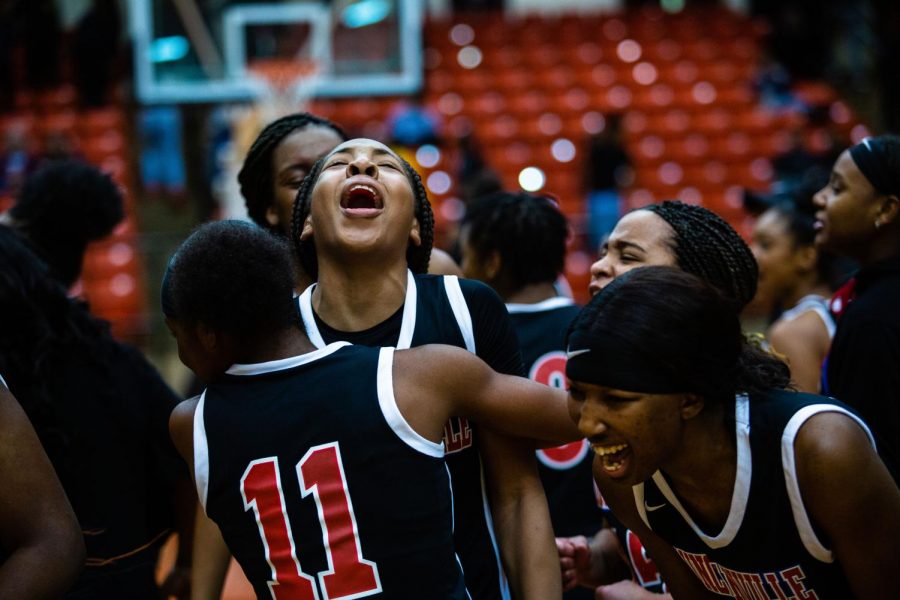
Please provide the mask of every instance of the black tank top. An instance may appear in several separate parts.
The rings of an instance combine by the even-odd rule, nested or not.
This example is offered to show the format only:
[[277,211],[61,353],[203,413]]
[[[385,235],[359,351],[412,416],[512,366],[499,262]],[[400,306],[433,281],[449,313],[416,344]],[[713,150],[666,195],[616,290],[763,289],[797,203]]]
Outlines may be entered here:
[[[507,600],[510,596],[495,537],[478,448],[476,426],[463,418],[453,417],[445,425],[444,441],[446,461],[450,471],[455,515],[454,544],[462,564],[467,589],[473,600]],[[374,346],[392,346],[402,349],[437,343],[461,347],[481,356],[476,345],[476,334],[467,301],[460,284],[483,286],[480,282],[462,281],[454,276],[414,275],[408,271],[406,297],[400,319],[389,319],[395,327],[388,327],[387,321],[365,332],[351,334],[354,342]],[[310,304],[314,284],[297,298],[298,310],[310,339],[318,348],[342,338],[342,332],[321,326]],[[501,301],[497,298],[500,311],[505,314]]]
[[298,357],[253,365],[235,365],[200,397],[194,421],[195,471],[199,497],[260,598],[316,599],[321,598],[466,599],[463,578],[452,544],[453,509],[443,448],[412,431],[395,404],[391,372],[394,350],[366,348],[339,343]]
[[843,599],[853,597],[844,573],[811,525],[801,498],[795,470],[793,444],[799,427],[812,415],[823,412],[840,412],[856,420],[872,438],[867,426],[845,406],[832,399],[814,395],[773,390],[765,395],[737,396],[735,410],[737,449],[737,472],[730,514],[721,532],[714,536],[707,535],[693,521],[659,470],[651,479],[634,487],[636,507],[645,523],[672,546],[707,589],[716,593],[737,598],[825,598]]

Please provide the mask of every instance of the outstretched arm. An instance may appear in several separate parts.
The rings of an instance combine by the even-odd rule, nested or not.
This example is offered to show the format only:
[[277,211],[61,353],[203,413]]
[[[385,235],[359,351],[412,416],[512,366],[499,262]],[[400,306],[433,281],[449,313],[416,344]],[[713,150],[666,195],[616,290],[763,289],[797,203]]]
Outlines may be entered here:
[[480,450],[485,469],[486,486],[490,495],[490,505],[503,563],[514,597],[520,600],[549,600],[561,598],[562,587],[558,565],[554,550],[554,538],[545,494],[538,475],[533,441],[511,438],[480,428],[478,432]]
[[5,385],[0,384],[0,472],[4,481],[0,491],[0,544],[7,556],[0,569],[0,597],[31,599],[60,597],[74,583],[84,564],[85,548],[79,524],[56,474],[24,412]]
[[[482,425],[511,436],[529,439],[552,440],[558,445],[582,438],[568,411],[566,392],[516,376],[498,374],[473,354],[455,347],[440,345],[429,345],[395,352],[393,374],[398,406],[409,424],[422,435],[434,441],[440,441],[443,430],[443,425],[450,416],[464,416]],[[421,403],[422,394],[427,394],[431,401]]]
[[844,414],[831,412],[814,415],[798,431],[794,446],[798,483],[803,503],[813,523],[830,542],[831,549],[849,581],[855,596],[861,598],[886,598],[896,594],[896,574],[900,569],[900,555],[897,551],[897,541],[900,537],[900,491],[874,450],[861,427]]

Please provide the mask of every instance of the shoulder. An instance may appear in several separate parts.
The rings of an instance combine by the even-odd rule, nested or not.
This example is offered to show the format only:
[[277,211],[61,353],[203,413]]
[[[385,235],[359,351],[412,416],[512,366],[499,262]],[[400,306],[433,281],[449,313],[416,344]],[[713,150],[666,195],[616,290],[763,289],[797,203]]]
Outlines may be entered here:
[[811,340],[816,342],[816,346],[827,346],[830,338],[827,327],[815,310],[810,310],[802,313],[793,319],[779,319],[771,327],[768,334],[769,340],[776,349],[780,347],[797,345],[799,339],[804,346]]
[[500,297],[493,288],[480,281],[470,279],[458,278],[460,288],[468,304],[473,307],[480,305],[495,305],[503,306],[505,311],[505,305]]
[[437,381],[447,378],[459,378],[462,370],[468,371],[484,363],[473,354],[462,348],[443,344],[428,344],[409,349],[395,351],[393,360],[395,372],[402,373],[404,377],[409,377],[432,381]]
[[179,453],[184,457],[188,464],[192,464],[193,444],[193,427],[196,410],[200,400],[200,396],[197,396],[180,402],[171,413],[169,419],[169,431],[173,442]]

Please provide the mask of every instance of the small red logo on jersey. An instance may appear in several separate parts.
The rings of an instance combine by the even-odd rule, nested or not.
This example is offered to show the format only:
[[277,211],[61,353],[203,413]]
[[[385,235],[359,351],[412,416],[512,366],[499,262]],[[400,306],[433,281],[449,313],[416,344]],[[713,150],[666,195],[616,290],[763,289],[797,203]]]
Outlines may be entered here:
[[540,356],[533,364],[529,373],[529,378],[539,383],[561,389],[565,389],[565,374],[566,356],[564,352],[560,351],[553,351]]
[[553,448],[541,449],[537,451],[537,457],[541,463],[550,468],[558,470],[563,470],[571,468],[578,464],[587,456],[590,446],[586,439]]
[[461,451],[473,445],[473,431],[467,419],[460,417],[451,417],[445,425],[444,430],[443,442],[445,449],[445,454],[450,454]]

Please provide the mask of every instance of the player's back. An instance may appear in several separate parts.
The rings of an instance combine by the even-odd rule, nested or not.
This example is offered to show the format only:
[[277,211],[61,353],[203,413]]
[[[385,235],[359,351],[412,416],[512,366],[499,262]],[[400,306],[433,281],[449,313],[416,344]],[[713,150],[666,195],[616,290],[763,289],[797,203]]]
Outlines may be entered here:
[[453,599],[466,597],[452,542],[452,505],[442,447],[419,436],[406,424],[394,401],[391,371],[393,351],[336,344],[299,357],[254,365],[237,365],[203,394],[194,419],[195,473],[201,501],[260,597],[291,598],[332,598],[355,597]]

